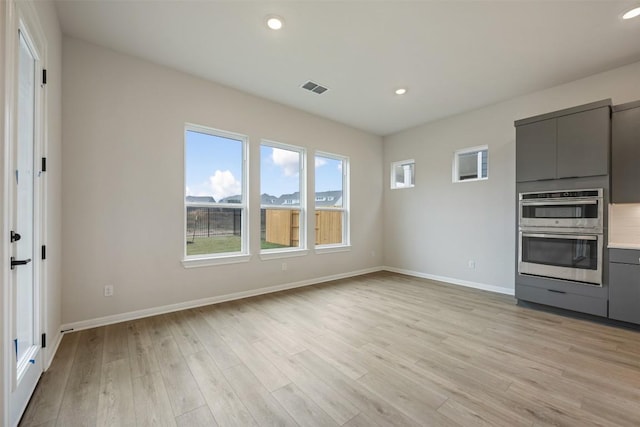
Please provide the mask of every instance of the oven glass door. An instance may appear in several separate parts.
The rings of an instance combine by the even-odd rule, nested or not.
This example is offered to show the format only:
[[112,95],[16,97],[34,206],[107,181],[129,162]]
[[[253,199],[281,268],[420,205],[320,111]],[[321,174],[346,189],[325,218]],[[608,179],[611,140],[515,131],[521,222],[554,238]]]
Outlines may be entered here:
[[600,200],[592,200],[571,200],[553,201],[549,200],[543,201],[522,201],[520,204],[520,225],[524,227],[530,226],[565,227],[576,227],[597,228],[601,227],[602,209]]
[[602,235],[581,235],[528,232],[521,232],[519,250],[519,273],[530,274],[602,285],[602,250],[603,246]]

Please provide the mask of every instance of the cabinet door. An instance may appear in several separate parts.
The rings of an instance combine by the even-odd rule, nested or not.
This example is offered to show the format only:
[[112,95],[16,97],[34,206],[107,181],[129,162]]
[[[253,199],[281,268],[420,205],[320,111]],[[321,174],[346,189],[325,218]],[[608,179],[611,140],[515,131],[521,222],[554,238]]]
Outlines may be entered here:
[[550,179],[555,179],[556,171],[556,119],[549,119],[516,127],[516,178],[517,182],[532,181]]
[[640,203],[640,175],[640,108],[633,108],[627,110],[614,112],[612,116],[612,196],[612,203]]
[[613,319],[640,324],[640,265],[610,263],[609,298],[609,317]]
[[583,177],[587,176],[608,175],[609,165],[610,122],[610,107],[599,108],[557,118],[557,178]]

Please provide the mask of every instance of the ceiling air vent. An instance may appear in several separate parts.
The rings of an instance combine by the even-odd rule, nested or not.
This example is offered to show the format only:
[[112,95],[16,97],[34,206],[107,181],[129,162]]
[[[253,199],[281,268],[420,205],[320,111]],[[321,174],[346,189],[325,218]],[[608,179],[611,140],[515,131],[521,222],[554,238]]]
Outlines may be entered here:
[[321,94],[327,91],[329,89],[311,81],[308,81],[301,86],[302,88],[315,93],[317,94]]

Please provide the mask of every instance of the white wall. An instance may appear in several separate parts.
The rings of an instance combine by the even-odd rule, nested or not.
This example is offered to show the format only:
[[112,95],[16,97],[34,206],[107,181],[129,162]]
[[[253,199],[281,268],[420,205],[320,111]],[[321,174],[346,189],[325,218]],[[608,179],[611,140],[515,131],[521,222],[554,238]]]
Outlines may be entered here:
[[[381,265],[382,193],[382,138],[163,67],[77,40],[65,37],[63,43],[63,156],[64,160],[63,183],[63,322],[67,324],[118,314],[373,268]],[[281,260],[261,261],[256,252],[259,242],[259,209],[251,209],[250,219],[252,259],[249,263],[185,269],[181,264],[184,240],[183,221],[183,131],[185,121],[247,135],[250,139],[250,205],[259,207],[259,143],[262,138],[306,147],[310,156],[315,149],[349,156],[351,160],[351,230],[352,250],[348,252],[305,256],[287,259],[288,269],[281,272]],[[103,298],[103,287],[108,284],[115,285],[114,297]],[[313,242],[311,217],[308,235]],[[309,179],[310,195],[313,182]]]
[[[435,277],[509,293],[514,290],[515,235],[514,231],[516,210],[515,195],[515,120],[607,98],[618,104],[640,99],[640,62],[559,86],[413,128],[384,138],[385,183],[387,182],[390,162],[411,158],[416,159],[416,187],[411,189],[391,190],[386,183],[384,196],[385,244],[384,260],[386,265],[400,271],[409,271],[419,275]],[[458,183],[452,183],[453,152],[457,149],[485,144],[489,147],[489,179],[485,181]],[[468,268],[468,260],[476,261],[476,269]]]

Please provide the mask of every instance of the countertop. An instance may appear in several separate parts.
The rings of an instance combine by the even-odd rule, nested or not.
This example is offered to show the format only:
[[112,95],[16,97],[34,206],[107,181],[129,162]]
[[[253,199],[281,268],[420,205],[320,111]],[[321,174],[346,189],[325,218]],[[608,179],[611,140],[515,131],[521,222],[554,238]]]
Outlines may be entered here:
[[610,249],[625,249],[640,250],[640,244],[636,243],[610,243],[606,246]]

